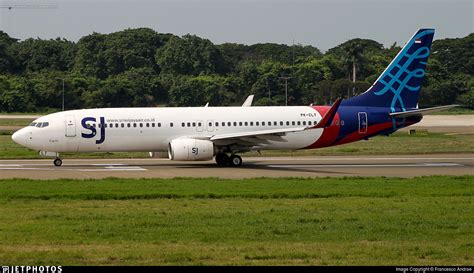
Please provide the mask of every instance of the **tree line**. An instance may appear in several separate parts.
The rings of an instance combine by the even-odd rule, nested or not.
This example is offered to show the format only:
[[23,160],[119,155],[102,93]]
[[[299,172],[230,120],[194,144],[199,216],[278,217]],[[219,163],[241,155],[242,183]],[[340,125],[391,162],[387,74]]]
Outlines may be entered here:
[[[208,102],[212,106],[238,105],[250,94],[257,95],[253,105],[285,105],[285,82],[284,77],[288,77],[288,105],[329,104],[339,97],[345,98],[365,91],[374,81],[399,51],[400,47],[395,44],[387,48],[375,41],[367,39],[352,39],[322,53],[318,48],[311,46],[266,43],[250,45],[227,43],[218,45],[194,35],[177,36],[172,34],[159,33],[149,28],[136,28],[108,34],[92,33],[74,42],[59,38],[46,40],[32,38],[20,41],[0,30],[0,112],[20,112],[51,111],[61,109],[62,99],[62,85],[64,81],[66,109],[105,107],[164,106],[201,106]],[[426,79],[421,93],[420,106],[424,107],[458,103],[474,109],[474,33],[463,38],[438,40],[434,41]]]

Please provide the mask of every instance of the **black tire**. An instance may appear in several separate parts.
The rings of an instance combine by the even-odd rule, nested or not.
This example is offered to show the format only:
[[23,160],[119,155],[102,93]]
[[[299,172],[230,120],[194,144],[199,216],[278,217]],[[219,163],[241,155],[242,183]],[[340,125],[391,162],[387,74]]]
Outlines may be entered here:
[[62,164],[62,160],[58,158],[56,158],[53,162],[53,163],[56,167],[60,167]]
[[232,155],[230,158],[230,165],[233,167],[240,167],[242,164],[242,158],[240,156],[236,155]]
[[218,166],[223,167],[228,166],[229,162],[230,162],[229,157],[227,154],[223,153],[218,153],[215,158],[216,162]]

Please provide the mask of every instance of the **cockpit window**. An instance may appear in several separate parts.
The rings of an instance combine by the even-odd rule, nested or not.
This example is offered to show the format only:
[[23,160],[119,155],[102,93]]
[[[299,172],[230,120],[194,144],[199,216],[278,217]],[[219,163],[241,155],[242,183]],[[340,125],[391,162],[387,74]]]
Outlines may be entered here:
[[30,126],[31,126],[39,128],[43,128],[49,126],[49,122],[34,122],[29,125]]

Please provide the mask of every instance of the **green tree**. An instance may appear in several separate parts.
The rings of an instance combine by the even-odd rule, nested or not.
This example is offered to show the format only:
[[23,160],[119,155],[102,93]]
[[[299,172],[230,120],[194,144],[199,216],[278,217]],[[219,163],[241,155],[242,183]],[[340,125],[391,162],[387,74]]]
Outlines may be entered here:
[[27,72],[54,71],[67,71],[71,69],[73,65],[75,52],[75,47],[74,43],[67,40],[58,38],[53,40],[31,39],[31,38],[24,41],[16,43],[11,47],[17,59],[17,63],[19,64],[21,71]]
[[166,73],[170,73],[188,75],[211,74],[224,72],[223,63],[224,65],[223,58],[220,51],[209,40],[200,38],[193,35],[186,35],[181,38],[177,37],[171,37],[166,45],[156,51],[156,60],[161,69]]
[[98,89],[83,94],[85,103],[87,107],[143,107],[156,105],[158,99],[156,99],[162,95],[163,90],[158,79],[155,75],[153,70],[149,68],[133,68],[121,74],[110,77],[102,82]]
[[17,39],[12,38],[6,33],[0,30],[0,73],[11,73],[15,72],[16,67],[14,54],[11,52],[11,48],[17,41]]
[[21,77],[16,77],[10,76],[0,75],[0,112],[30,112],[36,110],[35,103],[27,87],[27,83],[25,79]]

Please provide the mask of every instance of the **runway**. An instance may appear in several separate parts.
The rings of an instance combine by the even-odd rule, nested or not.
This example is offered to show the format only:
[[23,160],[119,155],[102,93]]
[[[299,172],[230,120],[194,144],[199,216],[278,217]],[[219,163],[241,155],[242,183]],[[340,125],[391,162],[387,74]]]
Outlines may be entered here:
[[49,179],[65,178],[86,179],[112,177],[135,178],[163,178],[186,177],[211,177],[240,179],[241,178],[268,177],[313,177],[336,176],[389,176],[408,177],[434,175],[474,175],[474,154],[439,154],[435,155],[410,155],[388,156],[333,156],[311,157],[243,157],[244,165],[239,168],[225,168],[217,167],[213,161],[197,162],[178,162],[165,159],[63,159],[63,167],[54,167],[51,159],[39,160],[0,160],[0,178],[16,178]]

